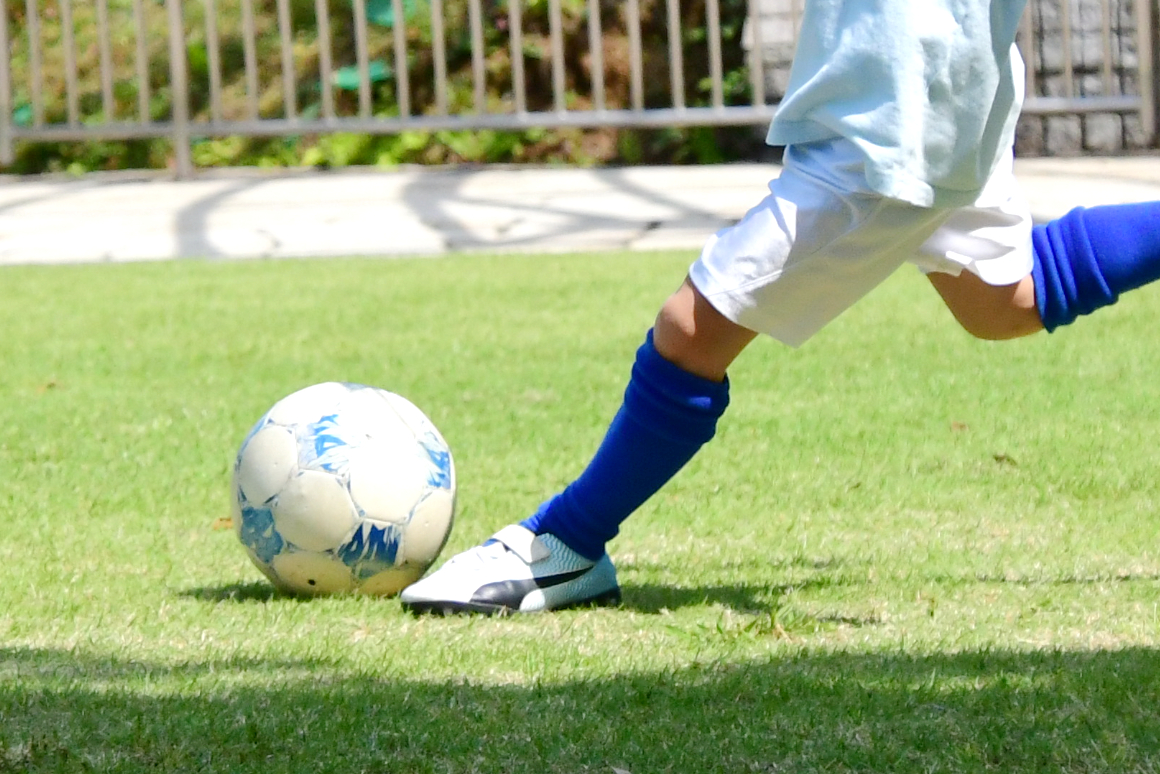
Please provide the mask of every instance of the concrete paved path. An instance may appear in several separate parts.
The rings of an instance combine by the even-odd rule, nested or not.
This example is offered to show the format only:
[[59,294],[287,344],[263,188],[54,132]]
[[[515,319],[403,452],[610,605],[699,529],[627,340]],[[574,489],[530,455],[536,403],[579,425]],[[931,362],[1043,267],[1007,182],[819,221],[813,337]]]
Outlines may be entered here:
[[[175,181],[159,175],[95,174],[79,179],[0,177],[0,264],[62,263],[197,258],[215,259],[371,255],[432,255],[450,251],[557,251],[696,249],[716,230],[735,221],[766,193],[766,184],[779,170],[774,165],[742,164],[716,166],[597,169],[486,167],[471,169],[408,168],[389,172],[361,169],[327,172],[265,172],[240,170],[204,173],[192,181]],[[1017,162],[1017,172],[1037,219],[1051,219],[1078,205],[1160,199],[1160,156],[1105,159],[1036,159]]]

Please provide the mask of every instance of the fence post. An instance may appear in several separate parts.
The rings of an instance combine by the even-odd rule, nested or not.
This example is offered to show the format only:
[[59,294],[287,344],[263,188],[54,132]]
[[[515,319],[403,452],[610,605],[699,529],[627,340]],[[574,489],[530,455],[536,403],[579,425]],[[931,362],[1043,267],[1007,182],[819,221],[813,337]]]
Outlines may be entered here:
[[15,159],[11,135],[13,113],[11,86],[10,59],[7,4],[0,8],[0,166],[6,167],[12,164]]
[[175,173],[178,178],[187,178],[192,176],[193,168],[190,139],[188,93],[188,82],[182,0],[166,0],[168,14],[170,67],[172,140],[175,157]]
[[1158,86],[1154,82],[1154,77],[1158,47],[1156,37],[1157,29],[1156,0],[1135,0],[1134,5],[1137,37],[1138,85],[1140,96],[1140,110],[1141,128],[1145,136],[1147,145],[1152,146],[1156,139],[1158,92]]

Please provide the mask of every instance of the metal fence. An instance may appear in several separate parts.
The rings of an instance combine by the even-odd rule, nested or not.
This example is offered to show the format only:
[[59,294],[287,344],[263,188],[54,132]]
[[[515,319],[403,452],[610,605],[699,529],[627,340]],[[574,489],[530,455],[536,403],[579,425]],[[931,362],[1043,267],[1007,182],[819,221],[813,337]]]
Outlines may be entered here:
[[[0,164],[11,164],[17,143],[163,137],[172,139],[178,174],[192,171],[191,142],[200,137],[281,136],[343,132],[386,134],[415,130],[580,127],[643,127],[765,124],[776,110],[787,25],[792,44],[802,0],[204,0],[9,0],[0,16],[0,88]],[[1026,115],[1106,114],[1133,118],[1138,142],[1151,143],[1155,134],[1153,2],[1146,0],[1032,0],[1018,41],[1029,64]]]
[[1026,152],[1039,154],[1072,153],[1083,150],[1106,151],[1152,147],[1156,138],[1156,94],[1154,81],[1156,0],[1031,0],[1020,38],[1028,68],[1026,116],[1021,124],[1020,143]]

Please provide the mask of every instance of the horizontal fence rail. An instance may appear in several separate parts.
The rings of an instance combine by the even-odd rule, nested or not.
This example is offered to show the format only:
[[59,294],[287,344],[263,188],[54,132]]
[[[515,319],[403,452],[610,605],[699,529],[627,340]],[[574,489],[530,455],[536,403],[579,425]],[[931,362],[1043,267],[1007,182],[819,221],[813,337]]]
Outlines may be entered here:
[[[650,127],[766,124],[774,114],[784,86],[804,0],[466,0],[8,0],[0,17],[0,45],[9,55],[0,59],[0,164],[11,164],[18,143],[171,138],[179,174],[192,171],[191,144],[201,138],[236,136],[287,136],[341,132],[390,134],[408,131],[601,127]],[[1031,0],[1018,41],[1028,65],[1026,115],[1106,114],[1133,115],[1149,144],[1155,133],[1153,6],[1145,0]]]

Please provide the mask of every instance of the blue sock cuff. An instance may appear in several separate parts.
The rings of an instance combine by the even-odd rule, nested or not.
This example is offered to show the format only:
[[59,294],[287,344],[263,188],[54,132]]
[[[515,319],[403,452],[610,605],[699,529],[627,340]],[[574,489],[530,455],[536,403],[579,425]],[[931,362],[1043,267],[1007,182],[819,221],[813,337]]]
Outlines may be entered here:
[[651,329],[638,350],[632,370],[632,378],[625,394],[625,407],[629,418],[646,426],[652,431],[675,441],[704,443],[714,436],[717,421],[729,405],[729,379],[718,382],[692,374],[664,358],[655,347]]
[[1063,325],[1070,324],[1078,317],[1115,302],[1118,297],[1103,279],[1098,261],[1085,228],[1083,208],[1076,208],[1061,218],[1035,227],[1032,235],[1035,259],[1033,267],[1037,305],[1044,327],[1050,332]]
[[1160,201],[1137,204],[1104,206],[1089,209],[1077,208],[1058,219],[1033,228],[1034,265],[1033,270],[1037,307],[1044,326],[1049,331],[1117,301],[1120,294],[1160,279]]

